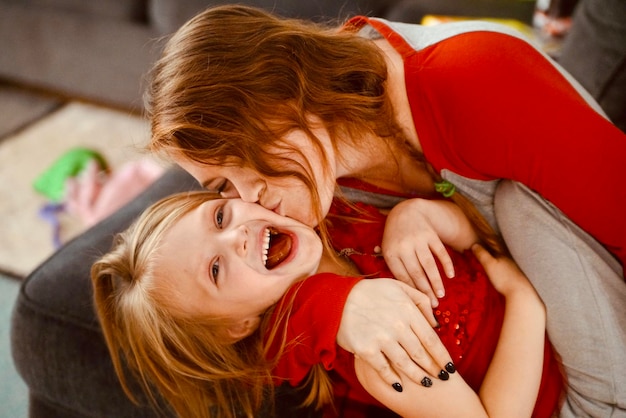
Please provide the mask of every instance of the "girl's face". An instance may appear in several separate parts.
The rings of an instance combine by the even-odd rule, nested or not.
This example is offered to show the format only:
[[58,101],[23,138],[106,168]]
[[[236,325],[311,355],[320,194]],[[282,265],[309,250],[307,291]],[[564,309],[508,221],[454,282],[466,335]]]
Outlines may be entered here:
[[256,325],[260,314],[276,303],[292,284],[315,273],[322,255],[322,244],[314,230],[294,220],[280,216],[256,204],[246,203],[239,199],[219,199],[205,202],[178,220],[165,234],[161,245],[157,251],[157,270],[156,285],[166,290],[176,306],[184,312],[195,315],[217,316],[232,319],[236,322],[252,320]]
[[[311,193],[303,182],[294,177],[268,177],[249,167],[208,165],[192,161],[180,155],[174,155],[173,160],[193,176],[206,189],[219,192],[223,197],[239,197],[246,202],[257,203],[280,215],[290,217],[310,226],[316,226],[319,222],[313,209],[313,201]],[[309,177],[314,180],[320,200],[322,217],[328,213],[334,193],[336,179],[335,156],[325,129],[321,128],[312,131],[322,142],[329,160],[326,165],[318,149],[313,145],[310,138],[302,131],[293,131],[283,139],[285,143],[303,153],[280,151],[281,156],[290,158],[307,169]],[[305,154],[306,161],[302,160]]]

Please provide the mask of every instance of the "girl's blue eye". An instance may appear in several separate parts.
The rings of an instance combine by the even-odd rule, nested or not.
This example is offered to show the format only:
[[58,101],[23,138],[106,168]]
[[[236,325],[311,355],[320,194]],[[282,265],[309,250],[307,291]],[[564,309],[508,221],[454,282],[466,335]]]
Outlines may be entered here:
[[211,274],[214,281],[217,282],[217,278],[219,273],[219,261],[216,260],[211,267]]
[[224,213],[223,212],[223,207],[221,206],[217,209],[215,217],[216,219],[216,224],[219,229],[223,228],[222,227]]

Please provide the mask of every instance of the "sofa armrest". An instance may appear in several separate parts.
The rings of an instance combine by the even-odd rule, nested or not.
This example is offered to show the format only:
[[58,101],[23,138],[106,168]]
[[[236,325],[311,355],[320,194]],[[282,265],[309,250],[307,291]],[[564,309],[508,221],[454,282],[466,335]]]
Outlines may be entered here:
[[11,336],[12,354],[16,368],[30,390],[31,397],[41,398],[50,407],[55,406],[61,411],[58,416],[101,417],[152,417],[156,414],[149,406],[137,407],[124,394],[114,372],[106,346],[93,308],[90,269],[96,259],[110,249],[114,235],[126,228],[147,206],[166,195],[199,187],[196,181],[181,169],[170,169],[143,193],[117,212],[68,243],[37,268],[23,283],[12,315]]

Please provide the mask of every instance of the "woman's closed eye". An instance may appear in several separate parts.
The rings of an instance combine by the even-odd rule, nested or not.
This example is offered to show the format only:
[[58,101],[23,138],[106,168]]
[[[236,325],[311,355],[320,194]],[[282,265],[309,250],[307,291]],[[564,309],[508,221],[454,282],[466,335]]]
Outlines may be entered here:
[[239,193],[232,183],[230,181],[226,180],[220,185],[219,192],[219,194],[224,198],[233,198],[240,197]]
[[210,182],[205,185],[205,188],[216,193],[220,194],[221,197],[228,198],[239,197],[237,191],[229,180],[224,178],[220,179],[217,179]]

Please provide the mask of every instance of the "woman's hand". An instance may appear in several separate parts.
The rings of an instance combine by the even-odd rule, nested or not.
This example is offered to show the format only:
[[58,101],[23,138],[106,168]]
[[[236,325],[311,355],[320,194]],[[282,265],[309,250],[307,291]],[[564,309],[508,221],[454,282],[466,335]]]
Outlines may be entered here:
[[441,372],[452,359],[433,328],[438,325],[427,296],[403,283],[392,279],[371,279],[360,281],[353,289],[347,299],[337,337],[337,343],[346,350],[353,353],[374,368],[385,382],[390,385],[401,382],[399,375],[394,370],[400,370],[416,382],[420,383],[426,375],[439,376]]
[[444,286],[436,260],[441,264],[445,275],[449,278],[455,277],[454,267],[444,243],[459,251],[467,250],[477,239],[476,235],[467,219],[459,207],[448,201],[417,199],[402,201],[390,211],[386,222],[382,244],[383,255],[391,271],[397,279],[417,288],[429,297],[434,308],[439,304],[437,299],[445,295]]

